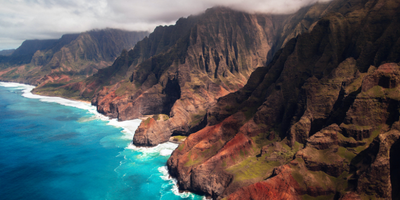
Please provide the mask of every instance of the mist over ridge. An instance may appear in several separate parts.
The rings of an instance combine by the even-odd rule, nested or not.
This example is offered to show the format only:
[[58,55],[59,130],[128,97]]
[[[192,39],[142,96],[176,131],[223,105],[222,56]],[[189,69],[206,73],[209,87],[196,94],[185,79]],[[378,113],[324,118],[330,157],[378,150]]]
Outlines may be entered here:
[[[114,28],[137,31],[152,31],[157,25],[167,25],[174,24],[178,18],[201,13],[208,8],[216,6],[224,6],[243,11],[252,12],[280,14],[285,13],[292,13],[304,6],[306,6],[319,1],[317,0],[289,0],[277,1],[269,0],[265,1],[253,0],[235,0],[231,1],[225,0],[210,1],[212,0],[192,1],[194,0],[184,1],[178,0],[172,1],[150,0],[151,1],[103,0],[97,1],[91,0],[77,1],[79,0],[65,1],[48,0],[28,1],[30,0],[19,1],[1,0],[2,5],[0,9],[1,16],[0,21],[0,50],[7,49],[16,49],[24,40],[31,39],[56,39],[67,33],[74,33],[83,32],[94,29]],[[326,2],[327,0],[321,0],[318,2]]]

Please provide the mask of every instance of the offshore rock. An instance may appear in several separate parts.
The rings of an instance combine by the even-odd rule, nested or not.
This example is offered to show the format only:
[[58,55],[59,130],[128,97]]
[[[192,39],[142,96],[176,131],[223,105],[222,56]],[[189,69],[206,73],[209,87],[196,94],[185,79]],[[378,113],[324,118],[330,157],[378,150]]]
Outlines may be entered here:
[[[169,132],[167,122],[156,123],[156,122],[153,118],[149,118],[142,123],[140,125],[135,133],[136,137],[134,137],[133,142],[134,145],[139,146],[155,146],[162,142],[168,141],[169,138],[168,134],[163,134],[163,132]],[[163,136],[167,136],[168,138],[163,138]]]

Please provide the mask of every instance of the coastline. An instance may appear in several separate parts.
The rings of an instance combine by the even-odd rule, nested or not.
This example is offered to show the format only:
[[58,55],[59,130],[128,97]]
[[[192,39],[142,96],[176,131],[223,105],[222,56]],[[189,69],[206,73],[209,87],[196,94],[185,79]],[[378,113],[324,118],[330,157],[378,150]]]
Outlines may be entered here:
[[[122,121],[119,121],[115,118],[110,118],[97,112],[97,108],[88,101],[67,99],[67,98],[51,96],[45,96],[34,94],[31,92],[36,86],[20,83],[10,82],[6,82],[0,81],[0,87],[12,87],[21,89],[23,97],[28,98],[34,99],[38,99],[43,102],[55,103],[66,106],[73,107],[81,109],[86,110],[92,114],[97,118],[104,121],[108,121],[107,125],[110,125],[118,128],[122,128],[123,136],[120,136],[124,139],[128,139],[131,141],[129,145],[124,148],[129,149],[134,151],[141,152],[143,156],[158,154],[158,156],[170,156],[174,150],[178,147],[179,144],[174,142],[168,142],[160,144],[154,147],[137,147],[132,143],[132,139],[134,135],[135,131],[141,123],[142,119],[138,119]],[[179,192],[176,179],[171,177],[166,166],[159,167],[158,170],[161,174],[160,178],[174,185],[173,186],[172,192],[177,196],[184,198],[189,198],[194,193],[186,192]]]

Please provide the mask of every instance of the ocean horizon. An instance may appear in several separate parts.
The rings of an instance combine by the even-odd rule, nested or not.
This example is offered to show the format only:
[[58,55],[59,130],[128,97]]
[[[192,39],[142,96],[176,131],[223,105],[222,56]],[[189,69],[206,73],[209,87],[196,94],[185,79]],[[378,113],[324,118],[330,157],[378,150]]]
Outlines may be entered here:
[[30,93],[34,86],[24,84],[0,82],[0,197],[5,200],[18,199],[157,199],[203,199],[204,197],[187,192],[179,193],[175,180],[170,177],[165,163],[177,145],[169,142],[150,148],[143,148],[135,147],[131,142],[135,131],[141,122],[139,119],[124,121],[120,122],[115,119],[110,119],[98,113],[95,107],[86,102],[77,101],[56,97],[50,97],[37,95]]

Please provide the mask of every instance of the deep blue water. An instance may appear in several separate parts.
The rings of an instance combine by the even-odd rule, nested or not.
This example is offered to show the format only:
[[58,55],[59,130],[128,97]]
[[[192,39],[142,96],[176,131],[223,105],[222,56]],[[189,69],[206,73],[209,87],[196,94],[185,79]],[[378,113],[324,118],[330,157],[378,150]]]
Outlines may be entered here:
[[[64,101],[59,99],[33,98],[22,97],[25,86],[13,87],[4,87],[0,83],[0,199],[66,199],[70,200],[89,199],[169,199],[201,199],[202,197],[191,194],[177,194],[176,187],[167,177],[165,166],[167,160],[175,145],[167,144],[150,149],[144,149],[136,148],[130,145],[133,129],[141,122],[137,120],[121,123],[106,120],[95,114],[93,107],[80,102],[69,102],[69,104],[88,109],[65,106],[55,102]],[[121,128],[116,126],[128,127],[128,129]]]

